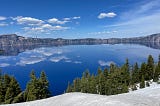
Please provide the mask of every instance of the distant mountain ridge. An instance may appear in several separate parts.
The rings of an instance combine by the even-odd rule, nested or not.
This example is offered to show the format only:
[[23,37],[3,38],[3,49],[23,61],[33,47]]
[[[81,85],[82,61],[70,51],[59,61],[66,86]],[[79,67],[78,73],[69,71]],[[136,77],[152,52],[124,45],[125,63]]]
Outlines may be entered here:
[[26,50],[30,50],[38,47],[49,46],[55,46],[72,45],[89,45],[106,44],[138,44],[153,48],[158,49],[160,49],[160,33],[156,34],[154,34],[147,36],[142,37],[124,38],[117,38],[99,39],[93,38],[75,39],[69,39],[55,38],[57,39],[49,38],[32,38],[28,37],[18,36],[15,34],[0,35],[0,55],[17,55],[17,54]]
[[147,36],[141,37],[125,38],[117,38],[101,39],[92,38],[76,39],[65,39],[59,38],[55,39],[51,38],[33,38],[18,36],[16,34],[0,35],[0,45],[38,45],[36,44],[41,45],[64,45],[85,44],[108,44],[125,43],[131,43],[148,42],[154,42],[159,43],[160,41],[160,33],[156,34],[154,34]]

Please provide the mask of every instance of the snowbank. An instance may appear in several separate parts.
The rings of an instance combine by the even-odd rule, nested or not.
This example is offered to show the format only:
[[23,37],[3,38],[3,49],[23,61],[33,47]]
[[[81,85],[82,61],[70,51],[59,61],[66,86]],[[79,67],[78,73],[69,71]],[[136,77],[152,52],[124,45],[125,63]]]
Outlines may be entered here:
[[137,90],[138,91],[133,91],[129,93],[122,94],[110,96],[105,96],[94,94],[76,93],[68,93],[61,95],[53,97],[46,99],[29,102],[23,103],[14,104],[6,105],[1,105],[4,106],[160,106],[160,84],[153,83],[151,86],[146,88]]

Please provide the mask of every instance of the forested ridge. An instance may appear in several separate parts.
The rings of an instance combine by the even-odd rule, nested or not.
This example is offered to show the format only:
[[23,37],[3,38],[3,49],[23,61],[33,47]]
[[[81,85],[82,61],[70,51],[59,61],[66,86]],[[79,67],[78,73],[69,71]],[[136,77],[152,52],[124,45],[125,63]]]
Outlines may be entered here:
[[120,67],[119,67],[114,64],[110,64],[110,68],[106,68],[103,70],[100,68],[99,67],[96,75],[92,74],[90,74],[89,70],[84,71],[81,78],[75,78],[73,81],[73,83],[68,83],[68,88],[67,86],[66,92],[76,92],[89,93],[105,95],[112,95],[129,92],[129,88],[136,91],[139,83],[139,88],[144,88],[151,85],[149,83],[153,78],[153,81],[159,83],[160,67],[160,55],[157,63],[155,63],[153,58],[151,54],[150,56],[149,54],[147,62],[143,62],[139,67],[137,62],[132,67],[129,63],[128,59],[127,58],[125,64]]

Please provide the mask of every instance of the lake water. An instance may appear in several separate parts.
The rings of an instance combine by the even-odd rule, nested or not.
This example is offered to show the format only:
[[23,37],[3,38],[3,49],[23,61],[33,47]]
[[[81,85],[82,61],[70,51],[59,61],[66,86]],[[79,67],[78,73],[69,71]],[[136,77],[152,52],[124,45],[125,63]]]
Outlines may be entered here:
[[147,60],[147,58],[150,53],[154,58],[156,62],[158,59],[158,55],[160,54],[160,50],[158,49],[153,49],[145,46],[128,44],[118,44],[112,45],[106,44],[104,45],[75,45],[56,47],[44,47],[38,48],[31,50],[27,50],[21,53],[20,53],[16,56],[0,56],[0,67],[3,71],[3,73],[6,73],[15,76],[16,78],[19,82],[23,90],[24,89],[26,84],[29,79],[29,75],[32,69],[36,70],[35,71],[36,75],[40,74],[41,70],[44,70],[46,73],[50,83],[50,91],[51,89],[53,95],[56,95],[61,94],[65,91],[68,84],[68,81],[72,81],[75,77],[81,77],[83,71],[87,69],[89,69],[91,73],[96,73],[99,66],[103,69],[106,67],[109,67],[110,63],[115,63],[115,64],[120,66],[120,65],[124,64],[126,58],[128,58],[130,63],[130,64],[134,64],[136,62],[140,63],[148,61]]

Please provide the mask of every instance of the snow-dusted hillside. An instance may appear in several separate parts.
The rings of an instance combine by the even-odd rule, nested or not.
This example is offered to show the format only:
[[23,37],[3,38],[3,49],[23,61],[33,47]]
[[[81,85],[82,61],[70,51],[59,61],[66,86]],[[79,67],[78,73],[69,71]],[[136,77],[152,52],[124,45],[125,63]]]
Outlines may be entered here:
[[132,91],[129,93],[116,95],[110,96],[105,96],[94,94],[75,93],[68,93],[61,95],[53,97],[46,99],[34,101],[30,102],[22,103],[7,105],[1,105],[4,106],[160,106],[160,85],[153,83],[151,86],[143,89],[140,89],[136,91]]

